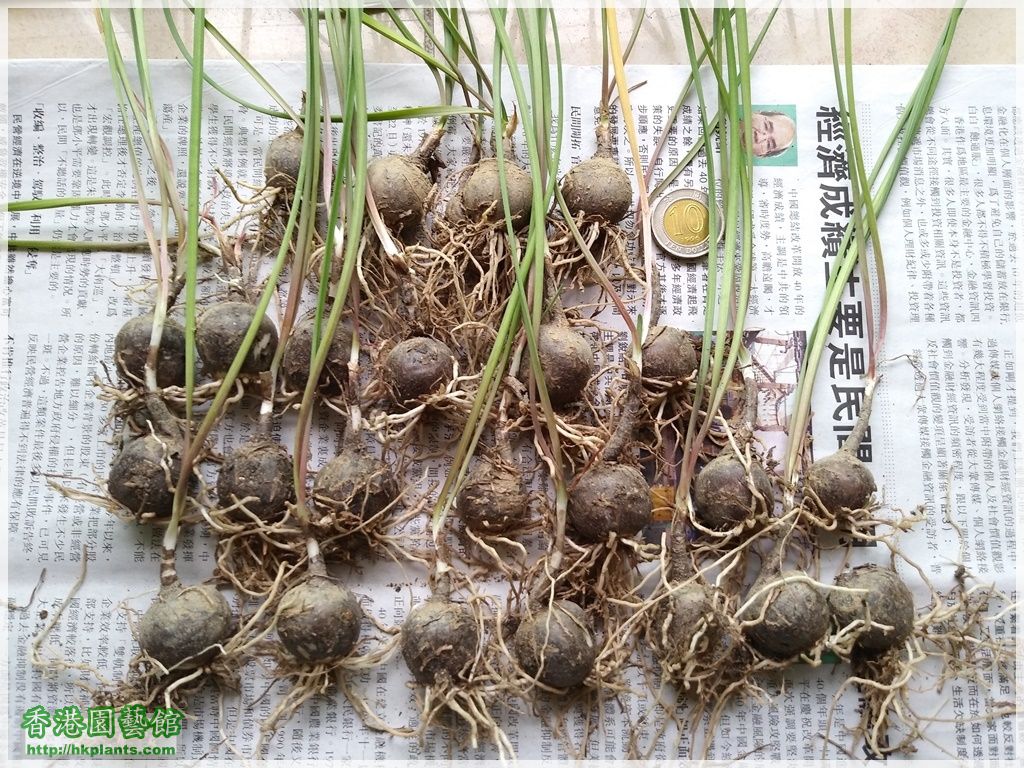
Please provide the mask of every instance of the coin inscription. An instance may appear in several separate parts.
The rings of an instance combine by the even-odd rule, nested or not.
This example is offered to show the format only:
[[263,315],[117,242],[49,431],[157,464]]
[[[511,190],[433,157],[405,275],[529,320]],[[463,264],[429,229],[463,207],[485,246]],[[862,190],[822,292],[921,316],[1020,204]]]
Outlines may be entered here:
[[662,220],[668,236],[673,242],[683,246],[697,246],[704,242],[708,235],[709,216],[708,209],[698,201],[687,199],[680,199],[669,205]]

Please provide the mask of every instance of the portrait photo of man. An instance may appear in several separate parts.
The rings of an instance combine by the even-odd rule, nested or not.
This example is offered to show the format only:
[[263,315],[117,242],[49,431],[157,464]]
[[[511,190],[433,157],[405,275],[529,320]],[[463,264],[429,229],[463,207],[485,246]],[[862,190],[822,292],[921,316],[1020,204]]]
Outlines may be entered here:
[[755,165],[784,165],[789,166],[797,164],[796,140],[797,130],[794,107],[790,105],[756,105],[751,117],[752,149]]

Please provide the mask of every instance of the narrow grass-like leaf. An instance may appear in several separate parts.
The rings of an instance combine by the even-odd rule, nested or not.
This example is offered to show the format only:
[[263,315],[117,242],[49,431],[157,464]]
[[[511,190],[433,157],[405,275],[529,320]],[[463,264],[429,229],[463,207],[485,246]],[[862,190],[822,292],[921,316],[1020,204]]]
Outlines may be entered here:
[[[643,176],[643,165],[640,154],[639,141],[630,101],[628,82],[625,73],[624,62],[614,6],[609,5],[604,8],[607,21],[610,59],[615,74],[622,117],[626,130],[632,156],[634,173],[639,196],[640,218],[640,242],[644,258],[645,281],[648,286],[654,286],[654,247],[651,223],[651,212],[647,188]],[[641,352],[644,340],[643,335],[649,332],[654,302],[649,299],[644,304],[641,315],[642,321],[633,338],[633,346],[632,357],[638,368],[642,369]]]
[[[665,123],[665,127],[651,156],[645,176],[646,184],[650,186],[657,160],[661,155],[667,142],[680,110],[693,84],[695,75],[708,53],[706,45],[701,51],[695,68],[691,66],[691,71],[678,98]],[[650,192],[651,199],[656,199],[673,183],[678,176],[694,159],[703,147],[702,142],[696,142],[684,156]],[[781,5],[781,0],[773,6],[750,50],[750,59],[753,60]],[[718,110],[708,123],[712,131],[717,130],[722,112]]]
[[[788,431],[789,436],[784,463],[784,478],[790,484],[796,483],[802,440],[798,437],[805,434],[809,423],[814,381],[832,323],[846,284],[857,262],[857,249],[851,244],[853,227],[848,225],[838,249],[840,255],[827,283],[822,308],[810,333],[795,395],[795,404]],[[939,81],[948,56],[964,4],[960,1],[951,11],[942,36],[906,107],[901,114],[881,150],[868,180],[868,188],[873,191],[877,182],[879,188],[872,195],[873,210],[879,215],[884,207],[904,160],[912,145]]]
[[196,309],[198,264],[199,222],[201,168],[200,164],[202,139],[204,38],[203,25],[206,10],[200,7],[196,13],[193,39],[194,65],[192,72],[188,143],[187,200],[188,217],[186,227],[186,239],[183,251],[185,276],[185,385],[186,407],[184,455],[181,464],[181,471],[176,483],[171,519],[166,530],[163,544],[165,553],[175,551],[177,530],[184,508],[194,460],[198,453],[193,447],[191,432],[196,366]]
[[[5,210],[14,213],[70,207],[77,207],[95,205],[140,205],[139,199],[111,197],[70,197],[68,198],[53,198],[0,202],[0,210]],[[145,204],[151,206],[159,206],[163,204],[161,200],[144,200]]]

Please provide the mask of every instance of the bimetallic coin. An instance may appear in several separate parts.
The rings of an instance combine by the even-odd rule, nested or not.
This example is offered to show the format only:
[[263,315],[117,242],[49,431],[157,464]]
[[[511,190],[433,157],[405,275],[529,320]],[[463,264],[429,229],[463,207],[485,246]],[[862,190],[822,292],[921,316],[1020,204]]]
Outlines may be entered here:
[[[709,253],[709,226],[708,195],[700,190],[685,188],[680,188],[666,194],[658,201],[653,214],[653,234],[663,249],[669,253],[682,258],[697,258]],[[718,240],[724,232],[724,218],[721,211],[721,207],[716,205]]]

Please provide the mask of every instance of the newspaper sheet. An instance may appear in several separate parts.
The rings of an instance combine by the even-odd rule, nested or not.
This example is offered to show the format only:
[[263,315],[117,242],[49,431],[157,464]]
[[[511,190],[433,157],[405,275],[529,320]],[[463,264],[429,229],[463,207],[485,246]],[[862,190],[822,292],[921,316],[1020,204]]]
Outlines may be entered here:
[[[951,589],[960,562],[975,581],[1014,594],[1016,574],[1015,444],[1016,132],[1015,72],[1010,68],[949,66],[916,141],[894,184],[880,224],[888,281],[888,326],[883,379],[861,456],[873,469],[884,505],[923,516],[898,542],[939,590]],[[118,680],[137,648],[130,621],[156,594],[160,530],[127,524],[94,505],[62,495],[48,485],[44,472],[80,488],[104,477],[114,452],[108,404],[96,396],[118,327],[141,310],[138,289],[154,272],[146,252],[57,252],[29,249],[9,252],[4,300],[9,323],[6,340],[9,604],[9,755],[25,755],[24,713],[31,708],[90,707],[89,694],[73,683],[96,680],[87,670],[46,673],[32,666],[33,640],[65,600],[89,558],[86,580],[37,651],[42,658],[72,660]],[[762,66],[754,71],[755,110],[796,126],[789,148],[757,162],[754,185],[754,285],[747,327],[754,337],[764,435],[781,445],[804,342],[819,310],[827,276],[851,206],[832,72],[826,67]],[[126,146],[105,61],[35,61],[10,64],[8,199],[134,194]],[[849,669],[828,661],[760,680],[764,696],[734,702],[717,723],[708,758],[794,760],[863,758],[844,751],[861,702],[853,685],[836,695]],[[520,759],[651,757],[676,760],[696,756],[691,735],[669,726],[650,692],[607,699],[595,722],[583,706],[568,706],[561,734],[514,701],[496,701],[495,714]],[[912,759],[1017,759],[1016,717],[989,717],[1016,699],[1013,664],[944,682],[922,679],[914,706],[926,724]],[[419,741],[370,730],[343,696],[332,691],[303,705],[269,742],[267,757],[368,760],[496,757],[484,734],[473,750],[434,727]],[[813,431],[816,452],[830,453],[850,430],[862,402],[868,331],[863,289],[856,274],[840,306],[815,388]],[[214,169],[240,184],[262,185],[263,151],[285,123],[245,109],[207,88],[204,105],[203,196],[213,220],[228,221],[238,207]],[[252,664],[221,703],[211,686],[192,698],[177,757],[232,756],[228,742],[245,754],[289,683]],[[132,206],[89,206],[9,215],[9,238],[130,243],[143,239],[138,212]],[[922,72],[918,67],[876,66],[855,69],[862,139],[870,168]],[[383,561],[338,571],[381,625],[396,625],[426,590],[424,571]],[[414,688],[399,654],[379,666],[349,674],[348,685],[392,726],[417,726],[423,689]],[[658,252],[664,322],[697,332],[702,327],[707,260],[681,261]],[[662,130],[686,70],[673,67],[636,67],[629,71],[644,161]],[[190,71],[182,63],[151,62],[162,131],[184,190]],[[561,170],[591,155],[600,72],[592,67],[566,70],[566,132]],[[432,86],[424,68],[378,65],[367,71],[371,107],[415,105]],[[178,558],[185,581],[201,581],[212,573],[214,538],[203,524],[184,533]],[[700,137],[697,109],[685,105],[656,170],[660,179]],[[372,122],[371,153],[412,150],[425,122]],[[220,82],[257,103],[267,98],[237,67],[217,61],[209,69]],[[298,97],[304,82],[300,64],[268,64],[262,69],[281,92]],[[446,138],[441,152],[449,171],[464,164],[469,148],[461,129]],[[310,457],[313,471],[338,449],[325,415]],[[681,186],[707,188],[702,156],[676,182]],[[881,546],[854,548],[852,561],[887,563],[888,549]],[[633,163],[617,112],[614,124],[620,160],[631,174]],[[906,562],[899,564],[923,607],[931,597]],[[1016,613],[1009,610],[992,628],[997,635],[1016,637]],[[249,426],[216,434],[220,451],[239,443]],[[828,583],[838,567],[832,562],[820,575]],[[150,188],[156,181],[148,164],[142,171]]]

